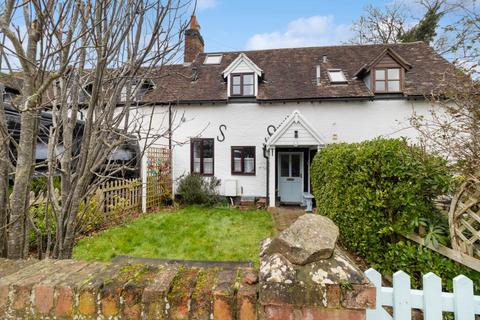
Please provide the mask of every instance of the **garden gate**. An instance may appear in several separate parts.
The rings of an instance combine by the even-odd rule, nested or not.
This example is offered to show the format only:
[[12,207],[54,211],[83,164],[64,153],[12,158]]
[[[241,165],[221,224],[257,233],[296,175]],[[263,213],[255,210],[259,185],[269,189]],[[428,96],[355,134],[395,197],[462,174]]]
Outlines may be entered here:
[[[480,315],[480,296],[474,296],[473,281],[461,274],[453,279],[453,293],[442,292],[441,280],[438,276],[431,272],[423,276],[423,290],[419,290],[411,289],[410,282],[410,278],[405,272],[401,271],[396,272],[393,276],[393,287],[382,287],[382,277],[380,273],[373,269],[369,269],[365,273],[369,280],[374,284],[377,289],[376,298],[377,303],[375,309],[366,311],[366,320],[408,320],[412,319],[412,309],[419,309],[423,311],[424,320],[441,320],[444,312],[450,312],[454,314],[455,320],[474,320],[476,315]],[[383,307],[392,307],[393,311],[393,318]]]

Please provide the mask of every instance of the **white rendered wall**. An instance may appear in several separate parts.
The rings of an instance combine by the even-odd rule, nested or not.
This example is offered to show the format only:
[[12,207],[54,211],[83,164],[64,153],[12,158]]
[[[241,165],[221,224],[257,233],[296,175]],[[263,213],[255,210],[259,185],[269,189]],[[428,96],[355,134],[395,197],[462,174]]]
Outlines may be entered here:
[[[408,120],[414,110],[418,113],[428,115],[429,103],[421,101],[391,100],[379,100],[375,101],[325,102],[284,103],[267,104],[245,103],[186,105],[173,106],[175,113],[174,133],[173,170],[174,180],[190,172],[190,148],[189,141],[191,137],[215,138],[214,173],[221,181],[234,179],[238,181],[238,195],[251,196],[266,196],[266,160],[263,156],[263,143],[268,136],[267,129],[269,125],[277,126],[295,110],[299,111],[326,143],[349,142],[357,142],[381,136],[386,137],[407,137],[414,143],[417,135],[415,129],[411,127]],[[231,175],[231,146],[256,146],[256,176]],[[167,107],[156,107],[152,124],[157,127],[166,127],[165,114]],[[219,128],[220,124],[226,126],[224,141],[220,142],[216,138],[223,138]],[[149,116],[151,112],[151,107],[145,107],[141,112]],[[168,145],[168,141],[161,141],[164,145]],[[223,185],[220,192],[223,193]]]

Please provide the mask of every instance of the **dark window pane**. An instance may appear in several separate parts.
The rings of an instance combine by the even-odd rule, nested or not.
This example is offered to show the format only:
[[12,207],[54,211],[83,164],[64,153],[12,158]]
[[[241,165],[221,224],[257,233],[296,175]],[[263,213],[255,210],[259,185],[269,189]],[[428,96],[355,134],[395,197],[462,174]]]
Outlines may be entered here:
[[248,96],[254,95],[254,86],[252,85],[246,85],[245,84],[244,89],[243,95]]
[[206,174],[213,174],[213,143],[214,145],[213,139],[206,139],[202,141],[204,141],[203,152],[203,173]]
[[281,154],[280,157],[280,173],[281,177],[289,177],[289,155],[287,154]]
[[240,91],[241,87],[238,85],[234,85],[232,88],[232,94],[237,95],[241,94],[241,89]]
[[248,84],[253,85],[254,83],[254,76],[252,74],[248,74],[243,76],[243,82],[244,84]]
[[383,81],[376,81],[375,84],[375,90],[377,91],[381,91],[379,92],[385,91],[385,82]]
[[240,75],[235,75],[237,76],[232,76],[232,81],[233,85],[240,85],[241,77]]
[[396,92],[400,91],[400,81],[398,80],[389,80],[388,83],[388,91],[391,92]]
[[242,172],[241,163],[242,157],[242,153],[240,149],[234,149],[233,152],[233,171],[236,172]]
[[244,147],[244,172],[247,173],[254,173],[255,171],[255,148],[246,147],[245,149]]
[[378,80],[385,80],[385,70],[381,69],[382,70],[375,70],[375,79]]
[[193,172],[197,173],[201,173],[201,141],[197,141],[193,142]]
[[300,177],[301,175],[301,160],[300,162],[301,156],[298,154],[292,154],[291,157],[291,176],[294,177]]
[[399,80],[400,78],[400,69],[394,68],[396,69],[388,69],[388,80]]

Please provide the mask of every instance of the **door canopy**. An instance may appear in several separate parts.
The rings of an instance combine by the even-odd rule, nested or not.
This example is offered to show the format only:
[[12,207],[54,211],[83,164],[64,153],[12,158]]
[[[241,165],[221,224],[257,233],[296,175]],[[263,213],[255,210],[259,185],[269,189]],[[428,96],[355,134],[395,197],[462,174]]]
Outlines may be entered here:
[[297,109],[292,114],[288,116],[267,141],[267,147],[269,148],[275,146],[291,146],[295,147],[300,146],[316,146],[325,145],[324,141],[316,131],[299,112]]

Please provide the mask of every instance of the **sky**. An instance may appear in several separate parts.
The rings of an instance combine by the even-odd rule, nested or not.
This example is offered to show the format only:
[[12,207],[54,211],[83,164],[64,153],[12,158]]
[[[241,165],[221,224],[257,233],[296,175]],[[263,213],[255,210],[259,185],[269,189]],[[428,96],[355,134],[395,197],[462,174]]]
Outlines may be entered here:
[[196,14],[201,28],[201,32],[205,42],[206,52],[263,49],[270,48],[311,46],[337,44],[347,41],[352,38],[351,25],[362,13],[364,7],[370,4],[381,7],[393,1],[370,1],[358,0],[354,1],[338,0],[298,0],[294,1],[278,0],[198,0]]

